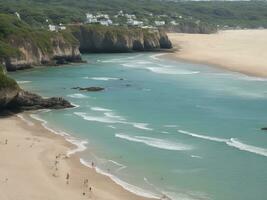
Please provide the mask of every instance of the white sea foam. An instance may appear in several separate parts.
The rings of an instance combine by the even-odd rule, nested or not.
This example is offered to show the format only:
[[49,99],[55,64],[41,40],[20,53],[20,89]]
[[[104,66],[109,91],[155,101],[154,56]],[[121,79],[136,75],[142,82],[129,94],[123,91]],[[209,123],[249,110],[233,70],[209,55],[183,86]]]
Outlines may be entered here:
[[158,57],[166,55],[166,53],[162,53],[160,54],[156,54],[149,57],[155,60],[160,60]]
[[[126,120],[124,117],[116,115],[109,110],[107,109],[96,107],[90,109],[103,112],[104,116],[93,116],[83,112],[74,112],[74,114],[83,118],[84,120],[97,122],[104,123],[115,124],[117,123],[122,124],[131,125],[136,128],[144,130],[152,131],[153,129],[148,127],[149,124],[145,123],[139,123],[126,121]],[[114,127],[110,127],[109,125],[109,127],[114,129]],[[109,112],[104,112],[107,111]]]
[[148,67],[145,69],[147,69],[155,73],[163,74],[178,75],[189,75],[201,73],[198,71],[194,71],[184,70],[178,69],[174,67]]
[[198,138],[209,140],[219,142],[226,142],[229,140],[227,139],[226,139],[214,137],[209,136],[201,135],[194,133],[182,130],[178,130],[178,132],[183,134]]
[[18,84],[22,84],[31,83],[33,81],[17,81]]
[[161,131],[161,133],[165,134],[169,134],[169,132],[165,131]]
[[112,160],[107,160],[110,162],[118,166],[119,168],[116,169],[116,172],[118,172],[128,167],[122,164]]
[[232,138],[227,142],[227,146],[228,145],[232,147],[238,148],[240,150],[249,152],[264,156],[266,156],[267,158],[267,149],[263,148],[250,145],[246,144],[243,143],[237,140],[237,139]]
[[80,163],[87,167],[92,168],[92,164],[88,162],[81,158],[80,159]]
[[202,157],[197,155],[191,155],[192,158],[195,158],[202,159]]
[[[77,104],[76,104],[72,102],[71,101],[71,105],[75,107],[74,108],[78,108],[81,106]],[[69,109],[73,109],[73,108],[69,108]]]
[[116,129],[116,127],[112,125],[108,125],[107,127],[114,129]]
[[91,107],[91,110],[96,111],[107,112],[111,112],[112,110],[100,107]]
[[87,98],[89,97],[85,95],[80,93],[77,93],[73,94],[67,95],[68,97],[81,99],[82,98]]
[[[51,128],[47,125],[48,123],[48,122],[42,119],[37,115],[35,114],[31,114],[30,117],[38,121],[40,121],[43,127],[53,133],[64,137],[66,141],[67,141],[75,145],[77,147],[73,149],[72,149],[67,152],[67,156],[73,155],[74,154],[78,152],[80,152],[86,150],[86,146],[85,146],[88,142],[84,140],[80,140],[75,138],[71,136],[67,133],[62,131],[57,131]],[[47,112],[45,109],[43,112]]]
[[68,156],[75,154],[79,152],[81,152],[87,149],[86,144],[88,144],[88,142],[84,140],[80,140],[73,138],[66,138],[67,141],[75,145],[77,148],[69,150],[67,153],[67,157]]
[[109,118],[117,119],[118,120],[123,120],[121,121],[125,120],[125,118],[121,116],[115,115],[115,114],[111,112],[108,112],[104,113],[105,116]]
[[130,141],[146,144],[146,145],[154,147],[161,149],[170,150],[174,150],[179,151],[188,150],[192,149],[191,146],[183,144],[170,141],[161,139],[148,137],[140,136],[130,136],[125,134],[119,133],[114,135],[116,136],[116,137]]
[[164,125],[164,127],[169,128],[173,128],[178,127],[178,125],[174,125],[170,124],[172,125]]
[[85,113],[81,112],[74,112],[75,115],[79,116],[88,121],[92,121],[104,123],[121,123],[120,121],[112,119],[108,117],[104,117],[90,116]]
[[18,116],[22,121],[27,122],[25,123],[29,126],[34,126],[34,123],[31,121],[26,119],[23,115],[19,114],[17,114],[17,118]]
[[101,81],[117,80],[119,80],[119,78],[109,77],[84,77],[85,79],[89,79]]
[[145,123],[133,123],[133,126],[136,128],[146,130],[152,131],[153,129],[148,127],[149,124]]
[[210,199],[206,194],[199,192],[189,192],[191,191],[178,193],[177,192],[163,191],[162,193],[166,195],[167,196],[166,200],[210,200]]
[[137,64],[131,63],[124,63],[120,65],[122,65],[122,66],[130,68],[139,68],[139,67],[135,65]]
[[246,144],[245,144],[241,142],[237,139],[232,138],[228,139],[219,138],[215,137],[206,136],[193,133],[187,131],[179,130],[178,131],[178,132],[184,134],[194,137],[199,138],[216,142],[221,142],[226,144],[229,146],[236,148],[240,150],[249,152],[264,156],[266,156],[267,158],[267,149],[259,147]]
[[267,81],[267,79],[265,78],[256,77],[243,75],[241,76],[239,76],[238,79],[248,81]]
[[128,191],[133,193],[139,196],[145,197],[148,198],[152,198],[159,199],[160,197],[160,195],[155,194],[151,192],[138,187],[130,184],[109,173],[106,172],[97,167],[96,166],[96,171],[101,174],[105,175],[109,177],[116,183],[121,186]]

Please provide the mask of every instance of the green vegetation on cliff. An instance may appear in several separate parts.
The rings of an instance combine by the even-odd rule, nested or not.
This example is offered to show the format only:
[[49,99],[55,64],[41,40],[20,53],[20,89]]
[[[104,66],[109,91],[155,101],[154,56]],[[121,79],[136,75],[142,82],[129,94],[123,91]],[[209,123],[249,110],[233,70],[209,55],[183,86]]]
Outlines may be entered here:
[[116,14],[120,9],[130,14],[135,14],[141,20],[145,19],[150,20],[156,20],[149,14],[153,13],[155,16],[162,15],[169,15],[164,19],[167,23],[179,15],[184,17],[178,22],[182,23],[193,22],[199,20],[204,23],[211,25],[229,26],[234,27],[239,26],[245,28],[267,27],[267,16],[266,12],[267,8],[267,1],[209,1],[203,2],[193,1],[143,0],[75,0],[8,0],[0,0],[0,12],[3,13],[13,14],[17,11],[23,20],[27,22],[28,24],[39,27],[46,26],[50,23],[58,24],[61,23],[67,23],[80,22],[85,20],[85,13],[88,12],[94,13],[101,11],[111,15]]
[[9,78],[9,77],[5,75],[3,66],[0,65],[0,90],[5,89],[18,89],[19,87],[16,82],[16,81],[11,78]]
[[71,44],[77,44],[78,42],[72,35],[72,34],[66,31],[64,32],[51,32],[45,29],[41,29],[33,28],[22,20],[20,20],[14,15],[0,14],[0,60],[10,57],[19,56],[21,52],[15,47],[20,45],[19,44],[24,42],[28,42],[39,48],[43,52],[52,52],[52,39],[58,36],[62,36],[65,40]]

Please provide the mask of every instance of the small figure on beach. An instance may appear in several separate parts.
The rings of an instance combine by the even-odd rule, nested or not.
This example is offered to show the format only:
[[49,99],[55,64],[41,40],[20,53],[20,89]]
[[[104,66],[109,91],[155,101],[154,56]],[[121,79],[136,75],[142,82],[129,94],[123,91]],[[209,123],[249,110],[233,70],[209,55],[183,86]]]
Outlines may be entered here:
[[93,169],[95,165],[93,161],[91,164]]
[[66,184],[69,184],[70,175],[71,174],[67,173],[66,178]]
[[8,143],[8,139],[6,139],[5,142],[6,146]]
[[88,181],[89,183],[88,179],[85,179],[84,182],[84,187],[87,188],[88,186]]

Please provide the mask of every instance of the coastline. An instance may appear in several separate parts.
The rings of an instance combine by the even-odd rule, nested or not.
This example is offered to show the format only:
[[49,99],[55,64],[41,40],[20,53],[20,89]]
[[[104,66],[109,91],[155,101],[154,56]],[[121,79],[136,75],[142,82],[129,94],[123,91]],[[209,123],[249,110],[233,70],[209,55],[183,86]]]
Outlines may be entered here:
[[[0,119],[1,132],[0,139],[0,154],[1,158],[0,163],[1,168],[0,173],[0,196],[2,200],[20,198],[21,200],[32,199],[74,199],[129,199],[136,200],[155,199],[151,198],[142,197],[128,191],[111,178],[108,174],[101,173],[97,168],[91,168],[85,165],[76,153],[84,149],[69,142],[64,136],[58,135],[48,130],[38,121],[34,119],[34,122],[27,121],[22,115],[14,116],[2,117]],[[67,174],[69,174],[69,179],[67,180]],[[16,187],[16,193],[13,192]],[[87,183],[84,183],[87,179]]]
[[180,50],[167,55],[169,58],[179,60],[210,65],[214,67],[222,68],[231,71],[242,73],[250,76],[267,77],[267,63],[265,57],[267,57],[267,48],[265,44],[267,43],[267,30],[230,30],[226,31],[221,31],[215,34],[195,34],[173,33],[169,33],[168,35],[174,46]]

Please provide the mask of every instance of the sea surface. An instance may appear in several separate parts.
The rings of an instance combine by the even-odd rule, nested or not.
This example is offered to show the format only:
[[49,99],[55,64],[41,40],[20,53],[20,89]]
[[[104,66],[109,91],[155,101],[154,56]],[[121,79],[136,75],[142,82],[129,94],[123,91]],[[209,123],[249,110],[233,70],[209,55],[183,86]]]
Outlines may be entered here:
[[[66,138],[80,147],[68,154],[79,152],[83,164],[91,166],[91,161],[95,163],[97,171],[109,176],[116,182],[125,188],[140,195],[151,197],[168,197],[174,200],[267,200],[267,132],[259,130],[267,125],[267,79],[252,77],[222,70],[199,64],[193,64],[169,60],[154,53],[133,53],[131,54],[97,54],[83,55],[83,59],[89,61],[87,63],[56,67],[40,68],[17,72],[10,74],[20,83],[21,87],[47,97],[56,96],[61,96],[72,102],[77,107],[71,109],[59,110],[45,110],[32,113],[31,117],[42,121],[45,126],[61,134],[65,134]],[[105,91],[97,92],[86,92],[71,88],[76,87],[89,87],[96,86],[104,87]]]

